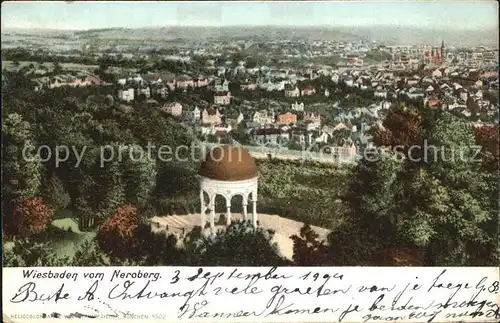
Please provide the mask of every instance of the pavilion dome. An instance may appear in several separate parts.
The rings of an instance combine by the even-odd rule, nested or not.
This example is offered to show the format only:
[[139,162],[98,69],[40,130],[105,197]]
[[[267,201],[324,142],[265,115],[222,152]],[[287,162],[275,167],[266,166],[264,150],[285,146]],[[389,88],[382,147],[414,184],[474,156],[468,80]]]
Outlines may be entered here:
[[233,147],[226,145],[224,146],[216,147],[207,152],[205,159],[201,165],[198,173],[200,176],[215,180],[224,181],[240,181],[247,180],[258,177],[258,171],[254,159],[247,150],[241,147]]

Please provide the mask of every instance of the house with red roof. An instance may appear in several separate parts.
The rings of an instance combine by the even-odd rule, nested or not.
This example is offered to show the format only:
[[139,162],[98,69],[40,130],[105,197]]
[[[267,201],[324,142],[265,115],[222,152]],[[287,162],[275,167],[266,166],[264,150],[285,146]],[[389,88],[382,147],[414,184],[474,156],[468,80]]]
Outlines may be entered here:
[[313,95],[317,92],[316,91],[312,86],[305,86],[301,91],[301,96],[308,96]]

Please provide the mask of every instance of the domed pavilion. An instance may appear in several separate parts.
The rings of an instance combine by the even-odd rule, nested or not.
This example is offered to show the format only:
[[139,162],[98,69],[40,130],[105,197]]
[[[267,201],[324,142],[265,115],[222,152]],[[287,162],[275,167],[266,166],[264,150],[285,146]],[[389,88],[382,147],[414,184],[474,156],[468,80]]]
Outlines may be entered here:
[[[215,199],[217,195],[223,196],[226,202],[226,225],[231,224],[231,201],[233,196],[241,195],[243,202],[243,215],[245,220],[248,220],[248,203],[252,202],[252,223],[255,228],[258,220],[257,209],[258,171],[254,159],[247,150],[241,147],[232,147],[227,145],[214,148],[207,152],[205,159],[202,163],[198,173],[200,181],[201,221],[201,227],[204,228],[209,221],[211,232],[215,233]],[[207,210],[209,212],[207,220]]]

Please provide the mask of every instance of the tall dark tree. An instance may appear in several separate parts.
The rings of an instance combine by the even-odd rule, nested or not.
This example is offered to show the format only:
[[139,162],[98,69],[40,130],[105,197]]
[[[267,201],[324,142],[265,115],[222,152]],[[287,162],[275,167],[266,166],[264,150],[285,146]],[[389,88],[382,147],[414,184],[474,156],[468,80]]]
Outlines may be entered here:
[[119,205],[124,204],[126,200],[125,195],[125,186],[123,182],[123,174],[121,168],[121,162],[115,157],[113,160],[103,166],[100,170],[102,175],[102,179],[99,191],[103,194],[100,202],[99,211],[99,218],[104,221],[115,213]]
[[56,210],[61,210],[66,208],[70,205],[71,201],[69,194],[65,188],[63,183],[58,176],[52,173],[46,175],[45,185],[43,187],[43,196],[46,201]]
[[41,173],[42,167],[39,156],[36,155],[36,149],[31,130],[30,124],[24,120],[20,114],[14,113],[5,116],[2,122],[3,147],[2,166],[2,175],[3,179],[2,192],[4,201],[15,202],[33,196],[39,192],[41,181]]
[[499,158],[500,154],[499,151],[500,147],[499,134],[499,128],[498,123],[494,125],[487,125],[480,127],[474,129],[474,133],[476,142],[481,148],[481,155],[479,156],[483,161],[483,165],[489,170],[493,172],[497,172],[499,168]]
[[13,215],[14,208],[27,199],[36,195],[40,192],[42,172],[42,167],[33,139],[30,124],[22,118],[21,114],[13,113],[4,117],[2,121],[2,181],[2,212],[7,230],[16,229],[8,227],[14,222]]
[[127,202],[142,207],[146,202],[153,191],[156,183],[156,159],[154,155],[150,156],[147,156],[147,152],[141,147],[137,145],[128,147],[124,152],[125,154],[121,167],[121,171],[123,175],[123,180],[125,199]]

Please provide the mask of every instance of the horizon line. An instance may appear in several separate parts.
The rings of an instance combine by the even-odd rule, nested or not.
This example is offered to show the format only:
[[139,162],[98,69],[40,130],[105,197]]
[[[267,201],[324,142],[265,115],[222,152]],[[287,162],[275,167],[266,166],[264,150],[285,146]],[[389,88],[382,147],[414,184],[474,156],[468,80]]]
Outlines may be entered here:
[[282,28],[359,28],[382,27],[390,27],[406,29],[442,30],[481,31],[498,31],[497,26],[485,27],[480,27],[476,26],[472,27],[464,26],[425,26],[403,25],[380,24],[352,25],[345,24],[343,25],[333,25],[329,24],[315,25],[269,24],[255,25],[239,25],[235,24],[231,25],[211,25],[174,24],[170,25],[154,25],[135,27],[117,26],[111,27],[91,28],[69,29],[71,28],[37,27],[19,27],[1,26],[1,32],[8,29],[13,30],[32,30],[55,31],[69,31],[73,32],[80,31],[96,31],[116,29],[128,29],[132,30],[156,28],[171,28],[175,27],[190,28],[230,28],[234,27],[257,28],[267,27]]

